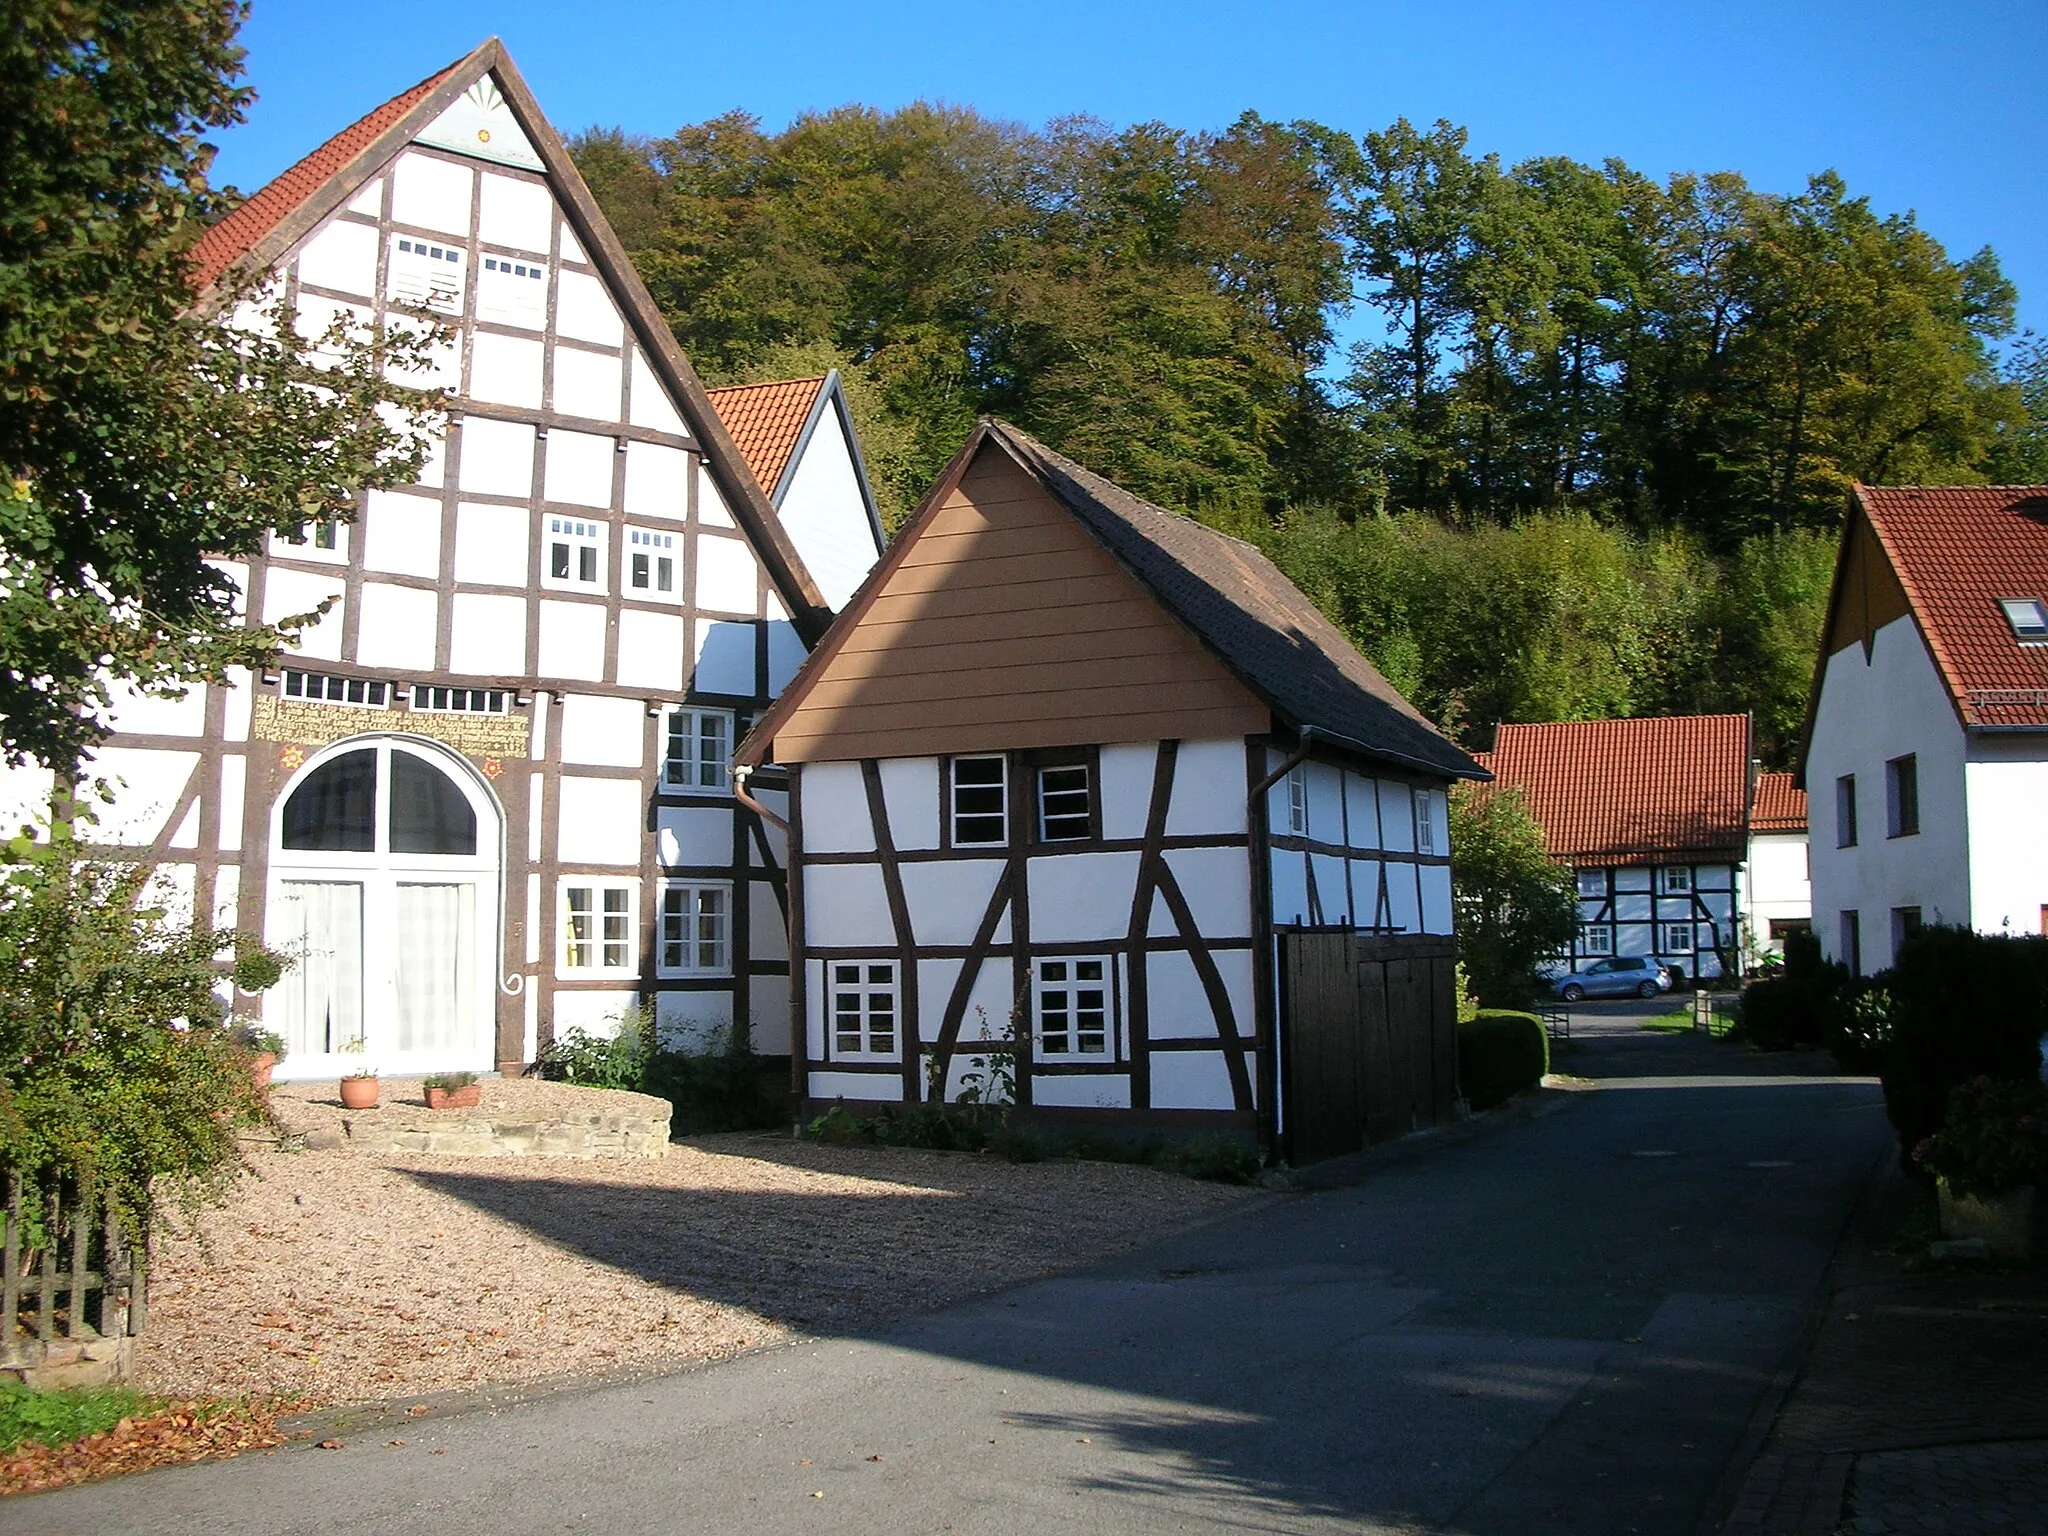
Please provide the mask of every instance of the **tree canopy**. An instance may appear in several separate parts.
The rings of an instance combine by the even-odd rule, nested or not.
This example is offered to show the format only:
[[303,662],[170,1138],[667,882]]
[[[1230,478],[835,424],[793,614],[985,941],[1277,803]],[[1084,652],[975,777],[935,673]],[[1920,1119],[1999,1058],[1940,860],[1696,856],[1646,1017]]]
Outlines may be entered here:
[[238,121],[248,102],[235,35],[246,8],[226,0],[167,5],[131,0],[20,0],[0,41],[0,754],[68,768],[98,736],[111,681],[163,689],[264,661],[293,627],[243,624],[233,576],[207,558],[250,555],[268,530],[352,515],[359,489],[410,477],[419,453],[409,430],[432,400],[394,382],[428,341],[423,332],[383,338],[300,335],[283,309],[255,306],[256,294],[231,287],[196,315],[191,248],[232,200],[207,180],[212,151],[201,135]]

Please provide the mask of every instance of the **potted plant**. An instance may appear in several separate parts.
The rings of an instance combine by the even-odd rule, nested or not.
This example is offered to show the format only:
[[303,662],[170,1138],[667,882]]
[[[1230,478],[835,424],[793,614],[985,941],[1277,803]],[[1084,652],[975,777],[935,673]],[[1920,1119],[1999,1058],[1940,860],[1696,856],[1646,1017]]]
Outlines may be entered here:
[[275,1065],[285,1051],[285,1042],[280,1035],[252,1023],[243,1022],[235,1027],[232,1037],[249,1055],[249,1065],[254,1083],[260,1088],[269,1086]]
[[[380,1086],[376,1068],[365,1061],[360,1070],[342,1075],[339,1085],[341,1101],[346,1108],[361,1110],[375,1107],[378,1103]],[[346,1054],[362,1054],[366,1049],[366,1040],[360,1035],[342,1043],[340,1050]]]
[[1983,1238],[1994,1255],[2023,1259],[2030,1254],[2037,1183],[2048,1175],[2048,1092],[2039,1081],[1999,1081],[1982,1075],[1950,1091],[1941,1129],[1914,1147],[1914,1161],[1937,1177],[1942,1230],[1946,1238]]
[[425,1079],[423,1086],[428,1107],[433,1110],[474,1108],[480,1103],[482,1089],[475,1072],[464,1071],[430,1076]]

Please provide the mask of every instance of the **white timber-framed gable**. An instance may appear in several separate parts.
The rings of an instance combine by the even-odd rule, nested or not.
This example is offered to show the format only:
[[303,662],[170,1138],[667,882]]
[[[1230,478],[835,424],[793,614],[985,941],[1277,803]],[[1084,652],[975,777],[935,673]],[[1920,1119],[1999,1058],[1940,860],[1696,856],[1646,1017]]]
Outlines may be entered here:
[[[760,713],[827,619],[814,582],[517,72],[494,41],[369,115],[223,221],[200,245],[203,272],[261,270],[310,336],[333,325],[412,327],[416,305],[449,331],[418,384],[447,388],[450,406],[417,483],[362,495],[354,519],[277,534],[231,568],[250,613],[267,622],[331,606],[272,667],[168,701],[121,697],[110,716],[116,733],[85,769],[124,781],[99,839],[119,856],[150,860],[195,913],[325,946],[312,885],[361,884],[351,950],[362,990],[388,984],[405,912],[448,900],[393,847],[331,852],[283,847],[277,822],[295,787],[330,761],[369,753],[386,778],[441,760],[498,851],[467,880],[481,895],[432,931],[458,926],[460,1045],[413,1030],[403,1043],[368,1013],[363,1028],[385,1074],[528,1063],[553,1032],[605,1026],[636,1000],[650,1001],[665,1032],[704,1041],[738,1023],[768,1055],[787,1050],[786,853],[779,830],[733,798],[724,767],[741,722]],[[666,894],[697,892],[689,964],[662,964]],[[298,1022],[281,1077],[330,1075],[345,1063]],[[680,708],[702,723],[688,783],[667,773],[666,718]],[[12,774],[25,803],[48,791]],[[780,804],[781,791],[761,783],[754,804]]]

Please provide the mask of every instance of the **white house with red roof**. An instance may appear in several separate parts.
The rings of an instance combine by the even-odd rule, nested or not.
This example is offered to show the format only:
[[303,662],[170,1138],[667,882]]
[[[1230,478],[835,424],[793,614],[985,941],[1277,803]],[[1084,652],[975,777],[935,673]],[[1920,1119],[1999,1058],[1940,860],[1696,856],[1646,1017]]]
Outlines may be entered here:
[[[834,608],[804,558],[815,549],[842,594],[879,555],[879,531],[832,380],[773,386],[797,423],[756,471],[692,370],[538,105],[495,39],[346,128],[214,226],[197,247],[204,286],[241,270],[266,275],[291,298],[309,335],[331,324],[402,325],[424,305],[450,328],[426,382],[449,391],[450,410],[417,485],[365,493],[353,520],[280,531],[256,557],[225,563],[255,616],[270,622],[332,604],[272,666],[171,700],[124,697],[88,770],[121,786],[95,832],[118,855],[152,862],[169,905],[259,932],[299,962],[257,1006],[287,1042],[281,1077],[323,1077],[368,1061],[388,1074],[520,1066],[572,1026],[601,1032],[637,1001],[673,1036],[746,1023],[762,1053],[788,1052],[787,857],[776,785],[763,778],[750,805],[733,795],[729,754],[822,635]],[[5,780],[9,809],[24,817],[48,806],[48,776],[21,769]],[[819,489],[805,488],[816,444]]]
[[1811,800],[1813,910],[1826,954],[1863,974],[1889,967],[1902,937],[1924,922],[1962,924],[1989,933],[2048,933],[2048,486],[1911,488],[1858,486],[1850,501],[1806,723],[1800,775]]
[[1690,979],[1718,977],[1737,968],[1744,946],[1742,872],[1747,858],[1751,778],[1751,723],[1747,714],[1499,725],[1493,750],[1476,756],[1501,785],[1519,788],[1553,858],[1573,869],[1582,920],[1569,957],[1574,967],[1608,956],[1651,956]]
[[1747,862],[1741,876],[1743,927],[1750,956],[1782,954],[1785,937],[1791,932],[1811,929],[1812,909],[1806,795],[1791,772],[1758,773],[1751,803]]

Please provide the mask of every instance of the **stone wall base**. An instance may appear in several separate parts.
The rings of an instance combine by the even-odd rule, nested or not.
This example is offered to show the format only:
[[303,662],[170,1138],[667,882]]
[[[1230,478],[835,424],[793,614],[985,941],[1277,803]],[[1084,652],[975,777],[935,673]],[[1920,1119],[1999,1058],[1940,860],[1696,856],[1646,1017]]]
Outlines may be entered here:
[[0,1381],[18,1382],[34,1390],[62,1390],[105,1385],[126,1376],[133,1361],[133,1339],[92,1335],[54,1340],[20,1339],[0,1350]]

